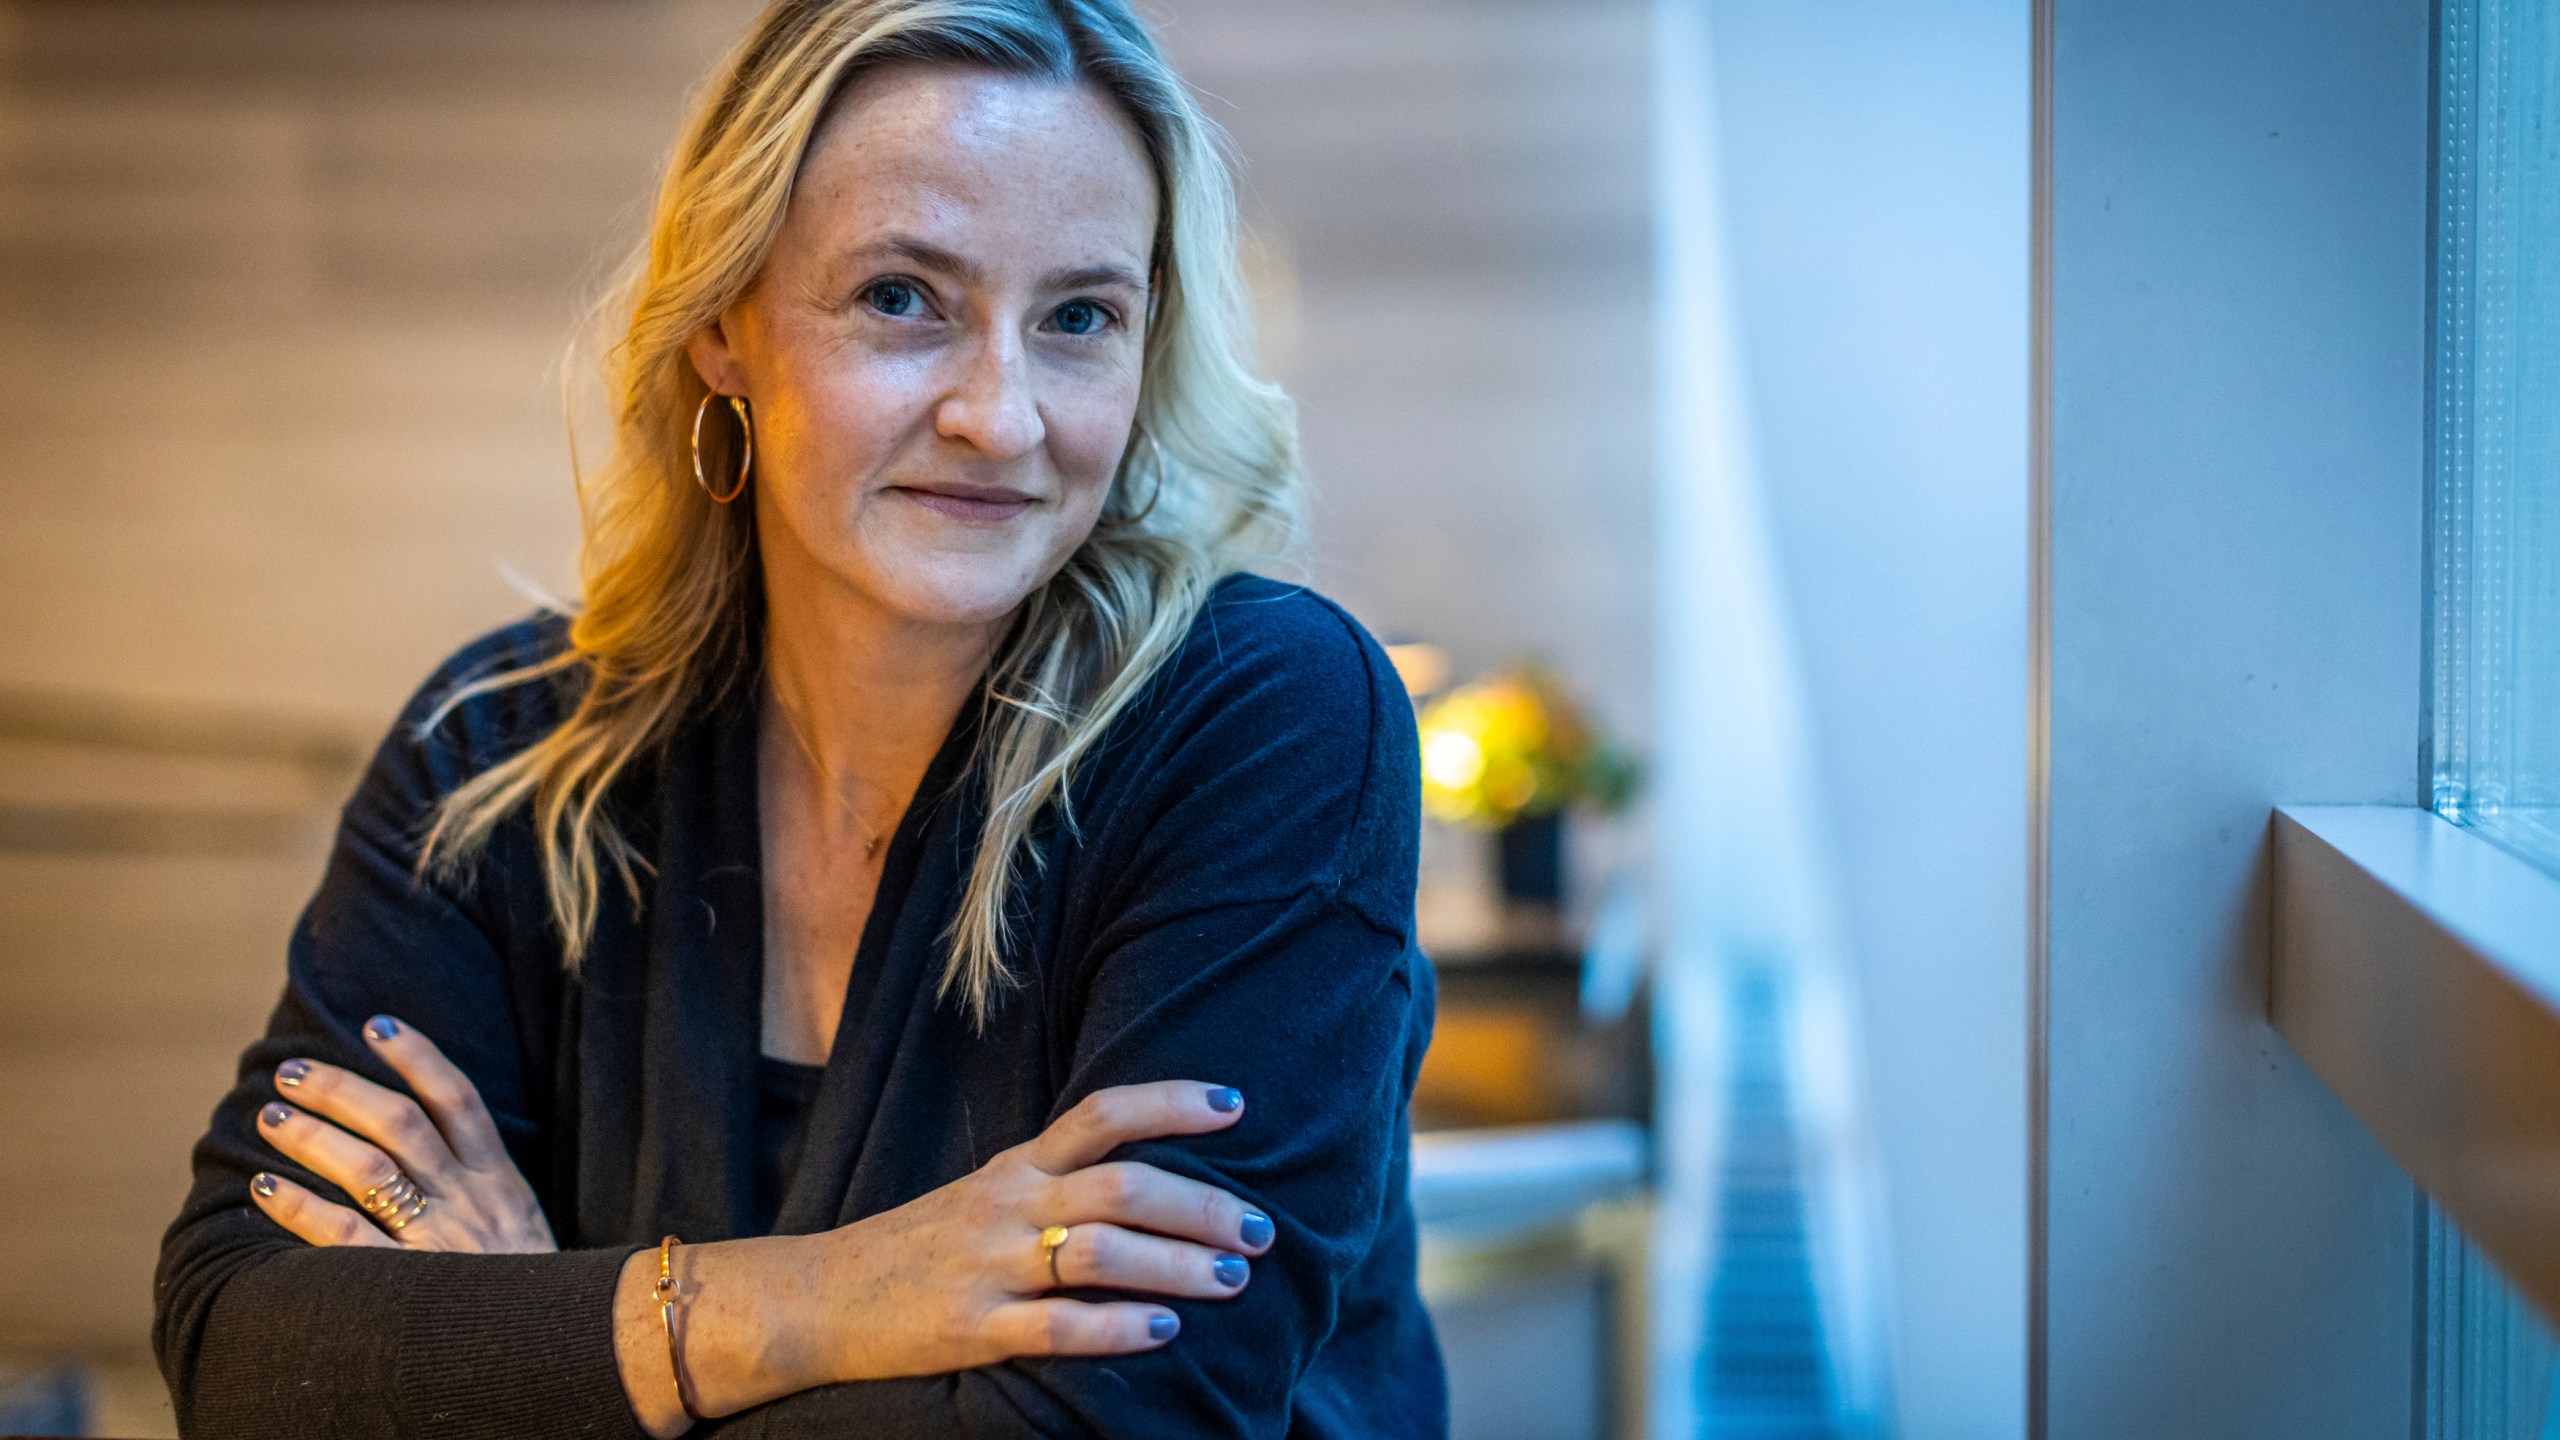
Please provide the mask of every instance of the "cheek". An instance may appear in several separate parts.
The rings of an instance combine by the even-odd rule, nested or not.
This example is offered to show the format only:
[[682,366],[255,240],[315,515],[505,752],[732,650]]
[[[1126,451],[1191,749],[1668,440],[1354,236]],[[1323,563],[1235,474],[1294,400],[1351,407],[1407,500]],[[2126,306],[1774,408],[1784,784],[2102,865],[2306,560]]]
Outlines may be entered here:
[[1139,388],[1135,373],[1082,387],[1051,408],[1048,417],[1048,448],[1072,499],[1099,509],[1127,448],[1135,442],[1133,430]]
[[1090,522],[1106,502],[1129,438],[1126,422],[1119,426],[1107,428],[1098,427],[1089,435],[1077,436],[1072,449],[1060,444],[1057,448],[1065,498],[1063,509]]
[[902,373],[897,366],[849,365],[840,369],[792,377],[771,402],[770,450],[776,482],[793,491],[844,496],[888,459],[924,419],[930,407],[931,389],[920,376]]

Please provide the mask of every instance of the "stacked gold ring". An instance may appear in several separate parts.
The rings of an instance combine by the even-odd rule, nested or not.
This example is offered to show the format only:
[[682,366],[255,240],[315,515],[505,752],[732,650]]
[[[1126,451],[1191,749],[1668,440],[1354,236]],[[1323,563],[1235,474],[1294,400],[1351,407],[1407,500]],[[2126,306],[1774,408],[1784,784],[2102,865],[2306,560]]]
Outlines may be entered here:
[[396,1234],[426,1212],[429,1199],[405,1173],[395,1171],[394,1177],[384,1185],[370,1189],[359,1199],[359,1207],[387,1230]]

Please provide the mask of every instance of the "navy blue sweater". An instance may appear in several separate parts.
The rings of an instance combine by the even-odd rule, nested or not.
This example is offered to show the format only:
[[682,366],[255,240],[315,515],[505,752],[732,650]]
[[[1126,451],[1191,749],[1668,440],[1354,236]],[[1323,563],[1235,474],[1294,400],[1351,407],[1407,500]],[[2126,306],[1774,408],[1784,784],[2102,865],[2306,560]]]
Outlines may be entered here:
[[[969,1173],[1101,1087],[1179,1077],[1240,1086],[1249,1104],[1232,1130],[1131,1146],[1124,1155],[1227,1189],[1277,1222],[1277,1242],[1236,1299],[1172,1302],[1184,1325],[1172,1345],[1134,1356],[1016,1361],[952,1374],[808,1390],[696,1431],[739,1436],[1426,1436],[1446,1430],[1440,1356],[1418,1296],[1405,1110],[1433,1013],[1430,971],[1413,943],[1419,774],[1412,712],[1383,654],[1347,614],[1305,590],[1240,576],[1220,585],[1181,650],[1076,776],[1073,831],[1050,818],[1040,836],[1046,863],[1026,873],[1012,989],[979,1033],[935,989],[985,801],[968,762],[981,715],[964,712],[894,836],[776,1231],[818,1232],[892,1208]],[[637,1434],[615,1366],[609,1302],[624,1258],[669,1231],[696,1242],[755,1233],[762,936],[754,685],[708,712],[615,798],[626,829],[650,864],[637,906],[613,883],[583,970],[565,972],[526,821],[503,826],[464,885],[415,881],[416,837],[439,797],[558,722],[566,694],[539,683],[469,699],[428,731],[421,722],[458,681],[557,651],[561,622],[535,619],[484,637],[448,662],[410,704],[347,806],[323,883],[292,937],[285,994],[194,1154],[195,1185],[163,1244],[154,1339],[183,1430],[194,1436]],[[374,1013],[394,1014],[431,1036],[476,1082],[564,1248],[552,1256],[473,1256],[305,1246],[252,1206],[248,1178],[270,1168],[332,1194],[261,1141],[253,1121],[282,1059],[316,1057],[397,1085],[357,1034]]]

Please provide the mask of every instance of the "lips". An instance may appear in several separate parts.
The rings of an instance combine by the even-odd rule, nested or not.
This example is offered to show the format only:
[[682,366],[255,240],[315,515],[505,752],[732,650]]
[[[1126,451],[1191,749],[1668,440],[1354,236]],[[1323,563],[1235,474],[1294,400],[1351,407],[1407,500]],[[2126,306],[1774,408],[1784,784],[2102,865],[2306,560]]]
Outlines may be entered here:
[[1030,509],[1035,502],[1031,497],[997,487],[946,484],[926,487],[912,486],[895,487],[896,493],[948,519],[968,524],[988,525],[1004,523]]

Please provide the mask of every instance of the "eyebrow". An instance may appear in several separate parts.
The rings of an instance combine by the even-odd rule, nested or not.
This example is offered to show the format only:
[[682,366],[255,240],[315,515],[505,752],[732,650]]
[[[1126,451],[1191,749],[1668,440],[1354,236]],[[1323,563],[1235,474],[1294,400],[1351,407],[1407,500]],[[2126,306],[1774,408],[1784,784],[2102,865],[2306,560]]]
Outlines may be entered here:
[[[856,256],[883,253],[903,258],[922,267],[947,273],[967,285],[982,286],[987,278],[982,268],[964,257],[916,237],[896,234],[862,247]],[[1116,285],[1144,293],[1150,288],[1145,280],[1124,265],[1103,263],[1050,271],[1041,278],[1039,289],[1049,291]]]
[[1143,293],[1149,288],[1146,282],[1128,267],[1112,264],[1102,264],[1050,272],[1042,278],[1042,290],[1063,290],[1118,285]]

